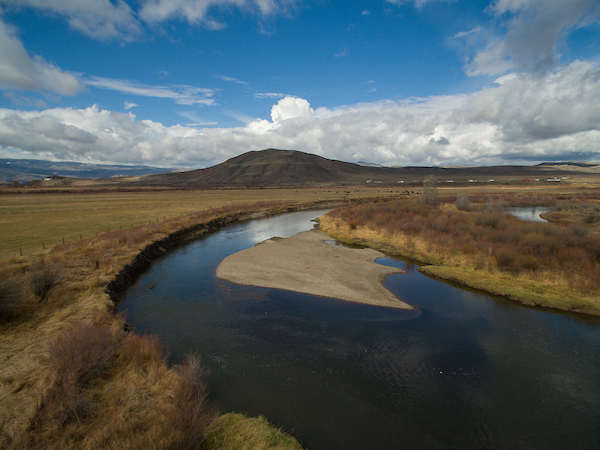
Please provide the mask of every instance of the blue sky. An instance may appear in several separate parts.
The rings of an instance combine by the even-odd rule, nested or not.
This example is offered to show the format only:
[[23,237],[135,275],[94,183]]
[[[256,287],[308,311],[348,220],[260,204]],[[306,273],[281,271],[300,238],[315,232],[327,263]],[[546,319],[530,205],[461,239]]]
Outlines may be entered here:
[[0,0],[0,157],[32,158],[196,168],[210,166],[242,153],[271,147],[293,149],[351,162],[368,161],[387,165],[526,164],[548,161],[600,159],[600,6],[596,0],[375,0],[358,2],[319,0]]

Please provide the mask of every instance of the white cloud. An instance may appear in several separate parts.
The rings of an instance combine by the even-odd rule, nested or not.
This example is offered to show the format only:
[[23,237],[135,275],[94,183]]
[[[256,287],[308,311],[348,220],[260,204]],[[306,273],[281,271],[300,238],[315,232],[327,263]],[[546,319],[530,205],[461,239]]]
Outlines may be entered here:
[[173,19],[181,19],[193,24],[198,23],[202,23],[210,28],[222,28],[224,25],[208,17],[208,13],[211,8],[222,7],[229,7],[233,6],[241,9],[250,10],[255,10],[262,15],[270,15],[287,9],[289,5],[293,4],[297,0],[147,0],[143,3],[139,14],[142,19],[149,23],[157,23]]
[[[498,31],[488,30],[480,35],[483,40],[483,48],[479,48],[474,56],[467,61],[466,70],[468,75],[491,75],[500,74],[512,69],[524,72],[538,72],[551,69],[556,66],[558,60],[557,47],[572,30],[599,22],[600,10],[597,0],[496,0],[487,10],[496,17]],[[464,37],[472,32],[457,33],[454,38]],[[481,31],[481,26],[475,30]]]
[[129,110],[140,105],[126,101],[124,103],[124,108],[125,110]]
[[245,81],[242,81],[233,77],[224,76],[220,76],[219,78],[224,81],[226,81],[239,84],[248,85],[249,83]]
[[304,99],[293,97],[285,97],[272,107],[271,115],[273,122],[277,123],[286,120],[294,118],[312,118],[314,114],[314,110],[310,106],[309,102]]
[[209,126],[217,125],[219,123],[212,121],[207,121],[200,118],[195,112],[191,111],[181,111],[177,113],[183,117],[184,117],[191,121],[186,126],[190,127]]
[[144,32],[144,25],[159,25],[163,22],[174,19],[180,19],[192,24],[202,23],[207,28],[216,30],[224,28],[225,24],[209,17],[211,10],[235,7],[245,11],[267,16],[288,11],[298,0],[142,0],[132,3],[139,7],[135,11],[125,0],[0,0],[0,6],[11,8],[27,7],[51,14],[65,17],[71,28],[93,38],[103,40],[117,39],[131,41],[138,39]]
[[129,80],[123,80],[98,77],[92,77],[83,81],[86,85],[98,88],[118,91],[130,94],[149,97],[172,99],[176,103],[182,105],[191,105],[195,104],[202,105],[214,105],[215,101],[211,97],[215,94],[215,89],[210,89],[184,85],[164,86],[157,86],[147,85]]
[[282,98],[286,97],[286,95],[281,93],[255,93],[253,96],[258,99],[269,98]]
[[345,57],[348,56],[349,52],[348,48],[344,48],[338,53],[333,56],[337,58],[341,57]]
[[[11,157],[9,150],[19,149],[25,157],[51,158],[95,162],[136,163],[164,166],[210,166],[247,151],[272,147],[300,150],[339,160],[352,161],[366,160],[387,165],[427,165],[523,163],[527,161],[600,159],[600,109],[600,68],[590,63],[577,61],[565,68],[540,75],[514,74],[500,78],[497,85],[469,95],[453,95],[359,104],[333,108],[312,108],[307,100],[295,97],[285,97],[272,107],[271,120],[243,118],[247,125],[233,128],[217,128],[194,126],[167,126],[147,120],[137,121],[134,115],[100,110],[96,106],[84,109],[58,108],[41,111],[0,110],[0,155]],[[186,118],[199,123],[203,122],[193,113]]]
[[15,30],[0,20],[0,87],[7,89],[13,89],[43,91],[69,96],[79,93],[86,88],[73,76],[63,71],[54,64],[47,62],[37,55],[30,56],[17,36]]
[[93,38],[102,39],[123,38],[130,41],[141,33],[141,28],[131,8],[122,0],[4,0],[0,0],[0,4],[16,7],[31,7],[46,12],[66,17],[71,27]]
[[416,8],[420,9],[424,7],[427,3],[429,3],[437,1],[456,1],[454,0],[387,0],[388,2],[393,4],[400,5],[409,3],[413,3]]

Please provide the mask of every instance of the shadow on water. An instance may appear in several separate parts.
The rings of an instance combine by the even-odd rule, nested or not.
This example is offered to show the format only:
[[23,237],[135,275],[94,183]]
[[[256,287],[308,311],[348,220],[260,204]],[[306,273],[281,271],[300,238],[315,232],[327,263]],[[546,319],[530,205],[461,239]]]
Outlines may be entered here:
[[388,276],[384,284],[402,300],[419,308],[415,312],[350,303],[280,290],[240,286],[214,278],[216,267],[226,256],[274,236],[286,237],[311,228],[318,212],[303,212],[229,227],[173,251],[153,263],[125,295],[118,309],[128,311],[128,322],[139,332],[156,333],[168,346],[175,362],[191,350],[199,352],[210,371],[208,382],[213,404],[221,410],[264,415],[299,438],[310,449],[418,448],[599,448],[600,436],[600,327],[597,322],[527,308],[437,281],[420,274],[414,265],[391,258],[379,258],[378,263],[400,267],[409,273]]

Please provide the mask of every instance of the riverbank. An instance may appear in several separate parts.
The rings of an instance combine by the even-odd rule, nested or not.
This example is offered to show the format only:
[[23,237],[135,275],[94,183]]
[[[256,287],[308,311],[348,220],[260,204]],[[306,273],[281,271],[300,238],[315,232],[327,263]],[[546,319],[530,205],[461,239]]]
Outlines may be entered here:
[[228,256],[217,268],[216,277],[233,283],[294,291],[322,297],[330,297],[352,302],[402,309],[414,309],[403,302],[381,284],[387,275],[404,272],[399,269],[375,264],[375,259],[386,255],[372,249],[354,249],[328,244],[324,241],[332,240],[326,233],[315,230],[300,233],[287,239],[271,238],[253,247]]
[[227,224],[291,211],[323,207],[323,202],[286,203],[282,202],[235,205],[201,212],[125,231],[115,231],[90,239],[55,247],[21,257],[1,260],[0,298],[1,302],[0,353],[3,363],[0,367],[0,447],[36,446],[58,448],[95,448],[99,446],[137,448],[169,448],[202,442],[214,431],[211,426],[214,415],[206,404],[206,388],[198,378],[202,371],[195,358],[174,367],[168,366],[166,353],[157,339],[127,332],[124,319],[114,314],[115,302],[136,272],[147,266],[152,258],[183,241],[195,238]]
[[[409,259],[421,264],[420,271],[428,275],[508,298],[529,306],[539,306],[600,316],[600,307],[598,279],[600,269],[594,251],[599,248],[597,236],[583,237],[580,228],[538,228],[547,224],[524,224],[516,219],[496,213],[467,213],[447,205],[442,208],[414,203],[385,203],[345,207],[329,213],[320,219],[320,228],[341,243],[357,244]],[[519,243],[520,248],[513,246],[512,241]],[[533,250],[528,249],[524,244],[531,244]],[[536,257],[536,252],[546,256]]]

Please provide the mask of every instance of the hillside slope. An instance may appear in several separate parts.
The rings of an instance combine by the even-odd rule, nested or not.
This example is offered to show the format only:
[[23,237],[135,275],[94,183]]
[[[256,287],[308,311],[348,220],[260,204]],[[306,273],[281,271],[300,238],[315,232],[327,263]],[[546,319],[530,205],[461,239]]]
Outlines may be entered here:
[[390,184],[418,182],[429,177],[445,181],[449,179],[466,182],[470,180],[485,181],[502,177],[514,177],[516,180],[564,176],[571,176],[577,173],[589,173],[591,169],[569,165],[507,166],[473,167],[374,167],[327,159],[319,156],[298,151],[288,150],[267,149],[260,151],[251,151],[230,159],[213,167],[185,172],[144,176],[139,180],[139,184],[182,186],[284,186],[337,185],[363,185],[368,182]]

